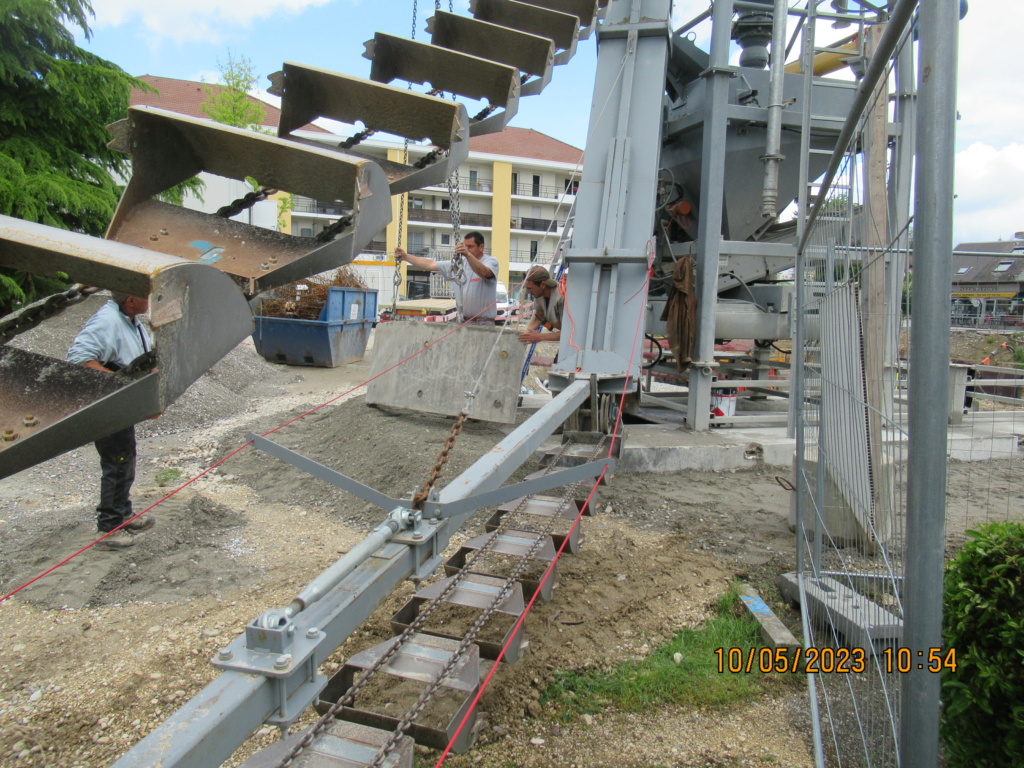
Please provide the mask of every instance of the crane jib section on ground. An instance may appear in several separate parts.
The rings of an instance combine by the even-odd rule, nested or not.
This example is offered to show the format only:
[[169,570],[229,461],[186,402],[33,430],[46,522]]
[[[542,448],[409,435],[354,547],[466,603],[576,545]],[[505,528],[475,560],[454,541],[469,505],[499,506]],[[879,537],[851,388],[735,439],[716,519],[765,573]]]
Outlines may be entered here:
[[[76,283],[153,297],[157,366],[139,381],[118,380],[87,383],[57,360],[3,349],[4,356],[17,355],[17,364],[0,366],[4,396],[0,401],[0,478],[162,411],[201,374],[251,332],[251,314],[245,301],[256,294],[349,263],[391,221],[391,196],[447,180],[468,154],[469,136],[502,130],[516,113],[519,97],[540,92],[551,79],[554,65],[565,63],[600,18],[602,4],[592,0],[481,0],[470,19],[438,10],[428,22],[431,43],[378,33],[365,47],[372,69],[365,79],[288,61],[272,78],[271,91],[281,97],[282,116],[277,137],[148,107],[131,107],[126,118],[111,126],[112,147],[131,155],[133,174],[103,241],[6,218],[0,221],[0,265],[40,274],[66,273]],[[201,172],[237,180],[256,179],[263,189],[341,202],[341,215],[321,239],[299,237],[160,202],[159,194]],[[364,124],[366,132],[383,132],[433,144],[428,162],[412,165],[365,157],[345,142],[333,148],[301,136],[301,128],[320,117]],[[463,105],[445,98],[445,93],[488,102],[478,119],[470,119]],[[389,82],[430,83],[434,95],[414,93]],[[201,352],[191,348],[188,340],[204,339]]]
[[[314,580],[286,607],[267,611],[248,625],[244,634],[220,652],[212,662],[225,671],[219,677],[115,763],[120,768],[151,765],[159,760],[164,765],[219,765],[255,730],[265,723],[289,724],[319,697],[327,682],[317,671],[324,660],[351,635],[401,581],[411,578],[423,579],[441,565],[441,555],[453,535],[478,506],[465,509],[454,506],[450,517],[416,518],[408,507],[398,506],[370,536]],[[499,495],[484,497],[490,503],[524,489],[500,487],[538,449],[542,442],[586,400],[592,390],[589,380],[581,379],[574,382],[437,494],[426,514],[440,514],[446,505],[457,505],[461,500],[498,491]],[[585,474],[597,476],[605,462],[592,462]],[[387,502],[387,497],[373,497],[372,502]]]

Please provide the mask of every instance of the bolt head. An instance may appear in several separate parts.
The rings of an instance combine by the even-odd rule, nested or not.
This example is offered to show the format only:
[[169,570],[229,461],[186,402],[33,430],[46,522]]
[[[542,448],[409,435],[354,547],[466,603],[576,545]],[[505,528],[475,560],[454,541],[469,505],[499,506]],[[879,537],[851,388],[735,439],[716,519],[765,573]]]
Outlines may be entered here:
[[310,627],[306,633],[306,637],[310,639],[314,639],[320,635],[320,630],[316,627]]
[[284,669],[291,665],[292,660],[292,656],[289,654],[283,654],[278,656],[274,663],[274,669]]
[[230,660],[233,656],[233,651],[229,648],[221,648],[218,654],[218,658],[223,661]]

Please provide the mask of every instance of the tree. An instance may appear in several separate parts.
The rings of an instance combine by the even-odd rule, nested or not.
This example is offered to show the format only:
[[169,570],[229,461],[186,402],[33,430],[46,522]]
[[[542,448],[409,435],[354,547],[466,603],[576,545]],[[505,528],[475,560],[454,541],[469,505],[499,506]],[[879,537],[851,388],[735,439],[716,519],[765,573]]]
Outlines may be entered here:
[[[88,39],[91,34],[88,23],[93,10],[88,0],[4,0],[4,17],[0,22],[0,213],[30,221],[101,236],[115,210],[121,190],[116,179],[126,177],[129,159],[105,146],[111,137],[104,127],[125,116],[132,87],[147,87],[114,64],[78,47],[67,24],[79,27]],[[53,279],[0,269],[0,315],[60,287]]]
[[[221,88],[206,88],[207,98],[201,106],[202,111],[215,121],[231,126],[250,129],[260,133],[273,133],[262,127],[265,116],[263,105],[249,93],[255,89],[258,79],[251,60],[243,56],[236,59],[229,49],[226,63],[217,62],[221,77]],[[278,228],[284,231],[293,205],[292,195],[285,193],[278,200]],[[261,187],[253,177],[246,177],[246,181],[254,191]]]
[[259,101],[249,95],[250,91],[254,90],[258,79],[251,60],[243,56],[236,60],[229,49],[227,63],[218,62],[218,68],[221,74],[222,87],[216,89],[206,88],[207,98],[201,106],[202,111],[215,121],[228,125],[243,128],[250,128],[262,132],[260,127],[265,116],[265,111]]

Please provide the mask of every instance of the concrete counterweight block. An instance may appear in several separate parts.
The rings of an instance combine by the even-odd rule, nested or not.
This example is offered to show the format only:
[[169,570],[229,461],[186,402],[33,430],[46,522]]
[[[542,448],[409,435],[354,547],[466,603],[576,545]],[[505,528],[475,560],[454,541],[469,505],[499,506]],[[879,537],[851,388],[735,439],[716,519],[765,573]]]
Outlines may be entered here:
[[466,406],[466,391],[475,391],[469,414],[472,419],[510,424],[514,422],[520,385],[520,375],[525,358],[525,347],[513,332],[498,327],[468,326],[458,329],[453,324],[396,321],[380,324],[375,331],[374,354],[371,378],[388,371],[368,384],[366,403],[406,408],[422,412],[455,416]]

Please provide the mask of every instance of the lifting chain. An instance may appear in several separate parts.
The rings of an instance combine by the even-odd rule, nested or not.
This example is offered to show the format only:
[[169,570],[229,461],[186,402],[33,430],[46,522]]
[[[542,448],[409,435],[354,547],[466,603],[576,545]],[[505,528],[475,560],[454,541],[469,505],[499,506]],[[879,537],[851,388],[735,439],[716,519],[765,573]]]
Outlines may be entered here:
[[[457,244],[462,241],[461,230],[461,217],[459,187],[460,181],[458,169],[454,169],[447,180],[453,233],[453,243]],[[449,276],[450,280],[460,286],[466,285],[467,277],[465,270],[465,260],[461,254],[457,253],[452,258],[449,269]],[[459,309],[461,314],[461,306]]]
[[325,243],[332,240],[350,226],[351,226],[354,220],[354,216],[350,212],[327,227],[315,236],[315,240],[321,243]]
[[422,510],[424,503],[430,494],[436,482],[440,477],[458,436],[461,432],[468,414],[468,409],[464,408],[459,414],[450,431],[438,456],[437,461],[431,471],[427,481],[420,492],[413,495],[412,504],[413,509]]
[[101,290],[100,288],[89,287],[79,284],[75,284],[65,291],[51,295],[33,303],[0,320],[0,344],[6,344],[18,335],[35,327],[44,321],[59,314],[68,308],[82,301]]
[[271,195],[276,194],[278,190],[271,188],[262,187],[259,189],[251,192],[216,211],[216,215],[225,218],[230,218],[252,207],[257,203],[267,199]]

